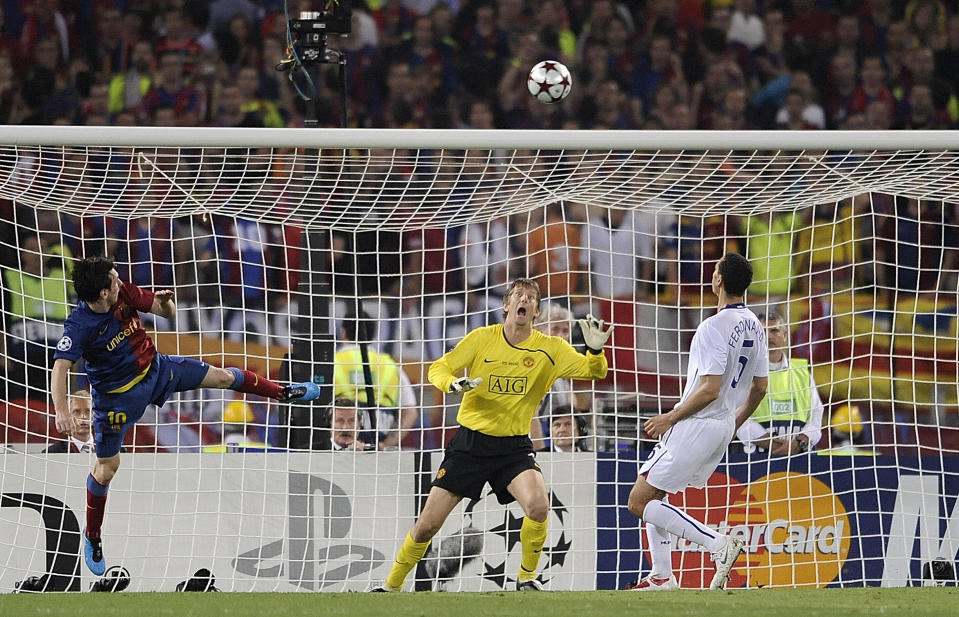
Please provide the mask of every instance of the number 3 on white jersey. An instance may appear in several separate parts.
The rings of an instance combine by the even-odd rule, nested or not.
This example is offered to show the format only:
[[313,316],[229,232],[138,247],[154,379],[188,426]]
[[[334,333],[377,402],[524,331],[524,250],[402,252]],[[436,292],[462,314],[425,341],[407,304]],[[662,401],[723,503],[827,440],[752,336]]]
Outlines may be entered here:
[[[745,355],[739,355],[738,361],[740,365],[740,369],[738,375],[732,380],[731,385],[732,388],[736,388],[749,360]],[[743,348],[750,348],[754,346],[754,340],[747,339],[743,341]]]

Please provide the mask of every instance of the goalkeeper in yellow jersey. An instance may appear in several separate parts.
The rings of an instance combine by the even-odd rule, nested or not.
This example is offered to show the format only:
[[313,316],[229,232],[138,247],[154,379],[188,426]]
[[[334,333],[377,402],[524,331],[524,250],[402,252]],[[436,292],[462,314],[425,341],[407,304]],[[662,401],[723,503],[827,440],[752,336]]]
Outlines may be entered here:
[[[589,353],[579,354],[566,340],[536,331],[531,327],[539,313],[540,291],[533,279],[517,279],[510,284],[504,299],[505,323],[479,328],[469,333],[454,349],[430,365],[429,381],[446,394],[463,394],[457,420],[460,426],[448,446],[421,514],[406,537],[384,585],[373,591],[400,591],[407,576],[423,556],[431,540],[462,498],[479,499],[487,481],[502,505],[517,500],[525,512],[520,534],[522,557],[516,588],[525,592],[543,589],[536,577],[540,554],[546,538],[549,503],[546,486],[529,435],[531,420],[541,400],[558,378],[598,379],[606,376],[608,365],[602,350],[613,328],[603,329],[603,323],[590,316],[579,321]],[[459,376],[465,368],[469,376]]]

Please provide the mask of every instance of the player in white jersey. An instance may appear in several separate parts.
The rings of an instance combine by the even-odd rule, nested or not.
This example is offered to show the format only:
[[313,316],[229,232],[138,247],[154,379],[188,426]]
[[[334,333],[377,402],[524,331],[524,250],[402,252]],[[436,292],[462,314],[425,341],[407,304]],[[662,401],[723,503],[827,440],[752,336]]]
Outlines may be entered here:
[[702,321],[691,342],[687,381],[681,399],[671,411],[647,420],[643,427],[652,438],[661,439],[641,468],[628,500],[628,510],[645,522],[652,566],[650,575],[631,588],[637,590],[677,590],[678,584],[672,573],[669,533],[700,544],[711,552],[717,568],[710,589],[723,589],[734,563],[745,548],[742,541],[716,532],[663,500],[667,494],[683,491],[688,486],[702,488],[718,465],[738,427],[753,413],[766,394],[768,382],[768,356],[765,330],[754,314],[744,304],[745,291],[752,281],[752,267],[742,255],[728,252],[717,264],[712,277],[712,290],[719,298],[718,313]]

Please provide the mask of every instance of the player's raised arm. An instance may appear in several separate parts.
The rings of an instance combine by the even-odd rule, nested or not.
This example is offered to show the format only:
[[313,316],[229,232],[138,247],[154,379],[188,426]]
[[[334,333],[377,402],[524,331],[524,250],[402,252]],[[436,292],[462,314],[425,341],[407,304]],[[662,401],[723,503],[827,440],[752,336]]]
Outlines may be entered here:
[[174,302],[174,291],[167,289],[154,292],[154,299],[151,307],[150,312],[156,315],[169,319],[175,318],[176,314],[176,306]]

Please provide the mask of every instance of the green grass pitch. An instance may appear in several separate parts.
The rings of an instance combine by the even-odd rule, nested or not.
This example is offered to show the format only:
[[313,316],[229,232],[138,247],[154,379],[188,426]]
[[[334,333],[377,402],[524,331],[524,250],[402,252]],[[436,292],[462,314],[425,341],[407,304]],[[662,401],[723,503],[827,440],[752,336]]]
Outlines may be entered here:
[[322,593],[132,593],[0,595],[0,614],[4,617],[38,616],[51,617],[139,617],[162,616],[232,617],[341,616],[503,617],[508,616],[533,617],[667,617],[690,616],[727,617],[828,617],[847,616],[880,617],[949,617],[959,614],[959,588],[883,588],[777,590],[687,591],[644,593],[607,591],[522,593],[513,592],[479,593],[328,594]]

